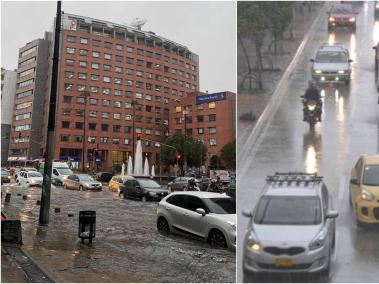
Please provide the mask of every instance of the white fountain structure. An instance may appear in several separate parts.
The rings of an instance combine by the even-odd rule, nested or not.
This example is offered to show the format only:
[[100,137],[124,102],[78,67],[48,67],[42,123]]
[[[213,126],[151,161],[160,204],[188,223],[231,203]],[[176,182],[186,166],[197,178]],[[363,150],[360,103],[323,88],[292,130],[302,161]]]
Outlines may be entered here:
[[143,174],[143,164],[142,149],[141,140],[138,140],[137,142],[135,155],[134,160],[134,168],[133,175],[138,176],[142,176]]
[[156,166],[152,165],[151,172],[151,176],[154,177],[155,177],[155,167]]
[[149,164],[147,156],[145,158],[144,168],[144,172],[143,174],[144,176],[148,176],[150,175],[149,172]]
[[130,155],[128,159],[127,171],[127,175],[131,176],[133,173],[133,169],[132,156]]

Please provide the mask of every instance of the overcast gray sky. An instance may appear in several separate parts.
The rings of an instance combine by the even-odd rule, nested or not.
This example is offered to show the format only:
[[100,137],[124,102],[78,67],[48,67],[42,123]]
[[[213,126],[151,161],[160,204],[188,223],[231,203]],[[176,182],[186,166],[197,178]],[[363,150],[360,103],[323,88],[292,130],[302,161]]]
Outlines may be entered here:
[[[141,1],[137,2],[115,1],[116,2],[84,1],[79,2],[73,1],[62,1],[62,10],[65,12],[110,21],[116,23],[129,25],[135,17],[147,19],[147,23],[143,26],[143,30],[152,31],[159,35],[186,46],[193,52],[198,54],[200,59],[200,91],[209,91],[210,93],[222,91],[231,91],[236,92],[236,17],[235,2],[166,2],[162,1],[146,2]],[[12,70],[17,68],[18,49],[28,42],[37,38],[43,38],[44,32],[51,30],[56,12],[56,1],[33,1],[21,2],[1,1],[1,67]]]

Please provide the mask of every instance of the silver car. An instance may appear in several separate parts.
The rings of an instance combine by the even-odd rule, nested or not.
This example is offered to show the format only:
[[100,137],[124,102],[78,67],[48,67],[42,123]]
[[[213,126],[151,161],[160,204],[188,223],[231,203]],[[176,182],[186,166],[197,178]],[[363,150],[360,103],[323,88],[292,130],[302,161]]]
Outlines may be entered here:
[[312,64],[311,73],[313,79],[320,83],[342,83],[349,84],[351,75],[351,64],[352,60],[350,59],[348,50],[341,44],[335,44],[330,45],[326,44],[322,45],[317,51],[315,59],[311,59]]
[[196,191],[185,191],[183,192],[175,192],[168,195],[158,204],[157,213],[157,226],[158,230],[165,233],[172,232],[178,232],[190,236],[199,238],[208,242],[213,246],[227,248],[234,251],[236,247],[236,229],[235,200],[224,194]]
[[318,272],[324,272],[328,275],[333,250],[335,246],[335,218],[339,215],[332,207],[332,201],[327,188],[320,177],[315,174],[295,173],[277,173],[273,176],[268,176],[266,185],[254,211],[243,211],[243,215],[250,218],[247,232],[245,236],[243,247],[243,268],[245,278],[261,272],[305,272],[309,273]]
[[65,179],[63,181],[63,187],[66,189],[75,189],[80,191],[85,190],[102,190],[102,184],[99,182],[95,180],[90,176],[86,174],[73,174],[75,175],[70,175]]

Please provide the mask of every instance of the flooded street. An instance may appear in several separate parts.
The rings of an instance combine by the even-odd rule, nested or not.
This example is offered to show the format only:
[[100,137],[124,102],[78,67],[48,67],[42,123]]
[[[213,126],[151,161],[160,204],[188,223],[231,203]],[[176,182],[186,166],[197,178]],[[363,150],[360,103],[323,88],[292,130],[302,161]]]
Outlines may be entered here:
[[[159,233],[156,228],[156,215],[157,203],[151,201],[146,203],[119,198],[118,193],[110,191],[103,187],[103,192],[95,192],[67,190],[60,187],[52,187],[49,227],[38,227],[39,207],[35,204],[40,197],[41,188],[36,187],[24,188],[14,185],[5,185],[3,189],[3,202],[7,191],[12,194],[10,205],[3,206],[3,210],[11,217],[19,218],[22,222],[24,244],[23,249],[30,253],[36,261],[40,263],[60,281],[69,282],[235,282],[235,253],[227,250],[212,248],[206,243],[199,240],[172,234],[165,236]],[[79,215],[80,210],[96,210],[96,235],[92,245],[88,245],[88,240],[82,245],[78,237]],[[23,200],[19,193],[28,195],[27,200]],[[60,208],[60,212],[55,214],[55,208]],[[67,215],[74,214],[73,218]]]

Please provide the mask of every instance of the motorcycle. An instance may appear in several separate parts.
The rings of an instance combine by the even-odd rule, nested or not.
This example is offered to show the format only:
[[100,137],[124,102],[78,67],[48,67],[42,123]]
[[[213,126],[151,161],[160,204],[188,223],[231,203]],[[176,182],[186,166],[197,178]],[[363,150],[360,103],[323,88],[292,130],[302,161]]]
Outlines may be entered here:
[[316,100],[310,100],[304,99],[304,96],[301,96],[303,104],[305,111],[305,119],[309,124],[311,130],[313,130],[315,125],[318,121],[318,112],[320,111],[319,108],[321,107]]

